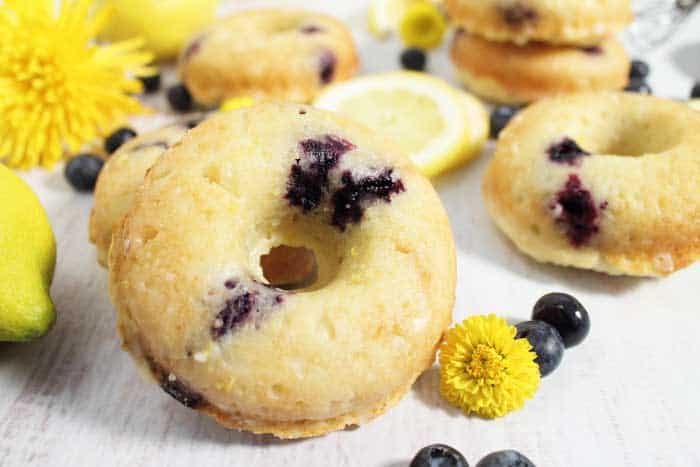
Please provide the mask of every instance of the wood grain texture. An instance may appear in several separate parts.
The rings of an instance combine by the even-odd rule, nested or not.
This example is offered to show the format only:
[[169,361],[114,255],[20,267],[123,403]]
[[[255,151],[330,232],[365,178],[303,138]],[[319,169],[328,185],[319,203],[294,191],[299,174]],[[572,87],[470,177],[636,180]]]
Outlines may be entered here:
[[[435,182],[453,222],[459,257],[459,284],[455,320],[470,314],[493,312],[515,320],[525,320],[538,296],[555,289],[575,294],[592,313],[592,334],[582,346],[567,351],[562,366],[542,383],[539,393],[524,409],[495,422],[465,417],[445,405],[437,394],[438,372],[426,371],[406,398],[388,414],[360,428],[305,441],[282,441],[223,429],[206,417],[185,409],[154,385],[142,380],[128,356],[119,349],[112,307],[106,292],[106,272],[97,266],[93,247],[88,242],[86,228],[92,197],[71,192],[59,169],[51,172],[34,171],[24,174],[45,204],[57,237],[59,258],[52,292],[60,317],[48,337],[26,345],[0,344],[0,466],[170,466],[403,467],[423,445],[441,441],[459,448],[473,464],[488,451],[510,448],[523,451],[541,467],[679,467],[700,466],[700,397],[700,374],[696,358],[700,351],[698,301],[700,266],[691,267],[663,281],[620,278],[536,264],[517,252],[491,223],[483,207],[479,190],[481,176],[488,158],[487,153],[473,164]],[[376,43],[365,34],[363,2],[319,2],[302,2],[350,20],[361,48],[366,71],[394,69],[400,47],[399,42]],[[690,87],[690,79],[673,66],[673,51],[695,45],[700,57],[700,19],[697,14],[672,44],[651,56],[654,71],[652,85],[663,96],[682,97]],[[431,54],[431,69],[447,78],[452,74],[444,52]],[[164,109],[161,96],[152,102]],[[139,127],[158,123],[140,120]]]

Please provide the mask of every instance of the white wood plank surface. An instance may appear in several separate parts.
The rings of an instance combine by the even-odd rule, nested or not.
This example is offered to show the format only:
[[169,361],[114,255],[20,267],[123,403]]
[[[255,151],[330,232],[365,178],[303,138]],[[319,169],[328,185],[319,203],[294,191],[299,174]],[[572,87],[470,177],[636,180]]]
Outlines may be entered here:
[[[700,466],[700,370],[697,363],[700,352],[700,264],[662,280],[636,280],[535,264],[515,250],[489,221],[480,197],[480,179],[489,156],[488,151],[476,162],[435,182],[454,226],[459,258],[459,279],[455,320],[471,314],[492,312],[516,320],[526,320],[537,297],[554,289],[575,294],[592,313],[592,333],[584,344],[567,352],[562,366],[542,383],[539,393],[523,410],[495,421],[466,418],[444,404],[437,393],[437,371],[428,371],[395,409],[365,426],[315,439],[288,442],[226,430],[205,417],[185,408],[139,376],[129,357],[119,349],[113,309],[106,292],[106,272],[96,264],[94,250],[87,240],[87,223],[92,197],[72,192],[59,168],[51,172],[33,171],[23,174],[44,202],[57,238],[59,258],[52,293],[60,315],[54,329],[46,338],[26,345],[0,344],[0,466],[182,466],[403,467],[420,447],[435,442],[449,443],[464,452],[472,465],[489,451],[510,448],[521,450],[541,467],[685,467]],[[646,56],[653,66],[651,85],[662,96],[685,98],[693,79],[700,79],[700,13],[667,45]],[[364,2],[308,0],[270,3],[303,5],[334,13],[352,24],[362,55],[364,72],[396,68],[399,42],[377,43],[364,32]],[[444,49],[431,55],[431,71],[446,77],[452,75]],[[139,120],[138,127],[153,126],[158,122]]]

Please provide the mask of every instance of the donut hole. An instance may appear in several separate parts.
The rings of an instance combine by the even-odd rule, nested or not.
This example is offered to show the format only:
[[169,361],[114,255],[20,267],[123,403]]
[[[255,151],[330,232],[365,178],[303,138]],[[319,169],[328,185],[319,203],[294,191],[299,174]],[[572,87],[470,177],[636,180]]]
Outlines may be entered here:
[[622,120],[607,131],[608,137],[599,153],[604,154],[635,157],[647,154],[658,154],[663,153],[680,144],[683,139],[683,129],[673,121],[669,121],[664,117],[646,113],[634,115],[635,117]]
[[286,245],[279,245],[270,249],[268,253],[260,256],[260,265],[265,279],[272,285],[278,288],[286,290],[293,290],[309,288],[317,282],[318,278],[318,265],[314,251],[304,247],[297,247]]

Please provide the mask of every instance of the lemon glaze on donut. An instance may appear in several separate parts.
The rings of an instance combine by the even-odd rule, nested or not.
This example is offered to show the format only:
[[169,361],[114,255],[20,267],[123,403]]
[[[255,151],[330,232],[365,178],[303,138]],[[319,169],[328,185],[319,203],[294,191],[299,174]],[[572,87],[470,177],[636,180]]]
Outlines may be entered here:
[[97,247],[97,259],[101,265],[106,266],[108,252],[111,241],[113,230],[129,208],[138,189],[142,184],[147,171],[164,152],[179,141],[192,124],[187,122],[170,125],[160,129],[141,134],[126,143],[110,156],[99,175],[94,194],[94,206],[91,213],[89,227],[89,239]]
[[333,82],[345,80],[355,74],[358,66],[358,57],[351,34],[343,23],[327,15],[299,10],[275,9],[270,8],[239,12],[217,21],[196,35],[183,50],[178,65],[180,77],[196,101],[208,105],[216,104],[227,98],[241,96],[305,102],[311,101],[323,87]]
[[629,58],[622,44],[613,37],[607,38],[594,48],[584,48],[533,43],[523,46],[508,43],[488,41],[463,30],[456,31],[451,48],[451,58],[457,70],[458,78],[473,92],[492,101],[510,104],[520,104],[558,95],[578,92],[620,90],[628,83]]
[[522,44],[532,41],[541,41],[553,44],[592,45],[596,44],[604,38],[621,30],[632,20],[633,16],[629,0],[447,0],[446,4],[449,15],[456,24],[463,26],[471,32],[492,41],[511,42]]
[[700,258],[700,115],[682,104],[653,97],[624,93],[590,93],[543,100],[527,108],[517,116],[502,133],[484,178],[483,195],[490,214],[501,230],[525,253],[539,261],[617,274],[640,276],[665,276],[688,265]]
[[[168,393],[184,404],[209,413],[226,426],[292,438],[317,435],[365,421],[385,411],[407,391],[417,376],[433,363],[436,347],[450,320],[455,288],[455,253],[448,220],[434,189],[403,155],[397,154],[385,140],[332,114],[299,105],[271,103],[212,117],[191,131],[156,163],[115,235],[110,252],[110,292],[118,312],[119,327],[124,346]],[[283,290],[267,283],[260,259],[280,245],[309,248],[315,255],[318,276],[313,284],[297,290]]]

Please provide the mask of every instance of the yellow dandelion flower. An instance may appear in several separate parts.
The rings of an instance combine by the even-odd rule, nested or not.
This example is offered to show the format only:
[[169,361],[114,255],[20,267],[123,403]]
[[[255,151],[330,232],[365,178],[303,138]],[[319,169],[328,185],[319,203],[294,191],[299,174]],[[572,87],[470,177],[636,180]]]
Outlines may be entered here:
[[539,366],[534,362],[536,356],[527,339],[515,339],[516,329],[504,320],[493,315],[471,317],[449,330],[440,350],[439,362],[441,379],[440,388],[441,393],[446,400],[468,414],[474,414],[487,418],[500,417],[523,406],[526,400],[532,398],[538,388],[540,380]]
[[50,166],[62,158],[66,151],[78,151],[81,146],[114,127],[129,114],[142,112],[146,109],[128,93],[139,93],[142,85],[136,77],[151,75],[154,71],[146,66],[152,59],[150,54],[140,51],[141,41],[137,39],[99,46],[93,39],[106,20],[108,11],[103,9],[92,14],[93,0],[63,0],[57,12],[53,0],[4,0],[0,5],[0,117],[0,161],[16,168],[29,168],[37,165]]

